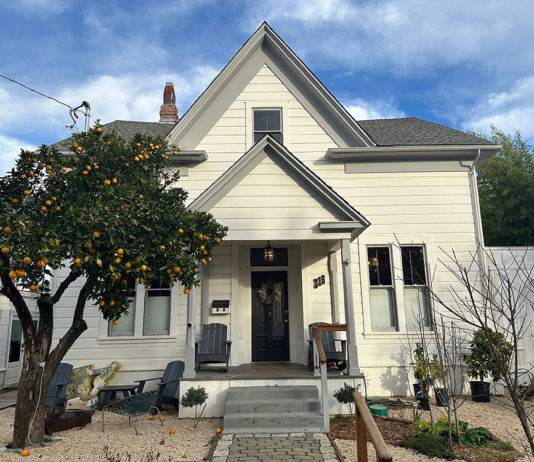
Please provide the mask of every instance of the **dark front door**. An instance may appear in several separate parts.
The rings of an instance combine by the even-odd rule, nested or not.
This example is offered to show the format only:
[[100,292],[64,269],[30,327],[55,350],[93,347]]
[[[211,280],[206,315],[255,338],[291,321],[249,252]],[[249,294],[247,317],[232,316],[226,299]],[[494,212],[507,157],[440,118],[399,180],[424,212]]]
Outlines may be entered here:
[[287,271],[263,271],[261,272],[252,272],[252,361],[289,361],[288,300],[287,295]]

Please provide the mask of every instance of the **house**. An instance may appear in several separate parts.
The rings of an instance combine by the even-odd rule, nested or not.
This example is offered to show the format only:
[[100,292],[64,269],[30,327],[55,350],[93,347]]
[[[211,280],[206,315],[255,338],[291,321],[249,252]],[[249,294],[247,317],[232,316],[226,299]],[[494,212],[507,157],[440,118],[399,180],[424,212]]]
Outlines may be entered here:
[[[268,367],[256,381],[222,372],[196,373],[194,367],[194,344],[204,323],[226,323],[232,344],[230,366],[257,365],[272,361],[292,365],[308,364],[308,324],[321,321],[347,323],[348,375],[332,378],[332,389],[348,381],[357,384],[365,380],[369,395],[405,394],[408,386],[396,358],[404,338],[416,331],[418,318],[429,327],[435,312],[423,288],[433,274],[433,287],[445,295],[452,278],[438,262],[444,251],[453,249],[467,259],[482,239],[475,170],[500,148],[484,140],[437,124],[414,118],[356,121],[266,22],[262,24],[180,119],[176,108],[172,84],[166,84],[159,123],[116,121],[103,127],[128,137],[137,132],[164,135],[169,142],[180,147],[175,167],[180,169],[182,186],[189,192],[189,208],[208,211],[229,228],[227,239],[214,251],[213,260],[201,273],[201,285],[185,296],[179,287],[132,290],[131,313],[116,326],[105,321],[94,305],[86,308],[87,329],[65,358],[76,367],[92,363],[100,365],[115,359],[123,364],[115,380],[126,383],[144,376],[157,376],[169,361],[184,358],[186,365],[182,387],[204,385],[216,400],[210,401],[206,415],[221,415],[225,390],[232,385],[286,385],[294,383],[317,384],[319,379],[310,373],[268,375]],[[56,306],[56,339],[70,325],[71,309],[78,291],[71,287]],[[269,311],[260,302],[258,290],[270,281],[281,294],[281,301]],[[51,284],[58,284],[64,274],[60,272]]]

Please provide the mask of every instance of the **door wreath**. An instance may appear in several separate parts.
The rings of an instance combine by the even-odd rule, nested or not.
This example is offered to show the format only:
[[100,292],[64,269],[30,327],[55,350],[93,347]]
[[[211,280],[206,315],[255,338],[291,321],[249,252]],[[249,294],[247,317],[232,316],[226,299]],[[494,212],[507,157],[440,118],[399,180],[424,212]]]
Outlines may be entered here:
[[276,283],[273,281],[267,281],[262,284],[259,288],[257,292],[260,300],[263,304],[270,305],[275,303],[281,300],[281,291],[277,287]]

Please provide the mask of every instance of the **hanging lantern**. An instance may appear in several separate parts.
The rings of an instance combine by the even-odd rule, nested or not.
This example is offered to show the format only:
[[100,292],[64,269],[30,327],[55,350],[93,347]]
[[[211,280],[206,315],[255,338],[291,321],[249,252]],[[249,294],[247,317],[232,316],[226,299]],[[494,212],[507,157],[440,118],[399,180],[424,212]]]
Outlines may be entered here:
[[274,250],[270,245],[269,241],[268,240],[267,245],[264,249],[264,261],[270,263],[272,263],[274,260]]
[[369,260],[369,265],[372,267],[378,267],[378,258],[374,257],[370,257]]

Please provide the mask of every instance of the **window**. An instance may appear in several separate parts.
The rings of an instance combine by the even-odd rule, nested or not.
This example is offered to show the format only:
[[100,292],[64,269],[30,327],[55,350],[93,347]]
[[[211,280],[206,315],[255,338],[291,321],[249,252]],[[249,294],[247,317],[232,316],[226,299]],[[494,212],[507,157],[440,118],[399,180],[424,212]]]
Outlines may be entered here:
[[168,335],[170,330],[170,316],[171,308],[170,299],[171,291],[169,285],[159,283],[158,281],[153,281],[150,288],[146,293],[143,331],[143,335]]
[[111,321],[108,322],[108,336],[133,336],[135,331],[136,294],[136,282],[134,278],[128,278],[126,287],[129,304],[128,314],[126,316],[122,316],[116,325]]
[[425,327],[430,327],[429,297],[428,298],[426,269],[424,249],[422,246],[406,246],[401,248],[404,289],[404,302],[407,330],[419,330],[420,326]]
[[256,143],[267,134],[271,136],[281,143],[283,142],[282,136],[281,115],[281,109],[262,109],[260,110],[254,110],[254,144]]
[[373,247],[368,249],[368,261],[369,271],[370,293],[371,325],[373,330],[380,331],[397,330],[397,318],[396,314],[391,261],[389,247]]

